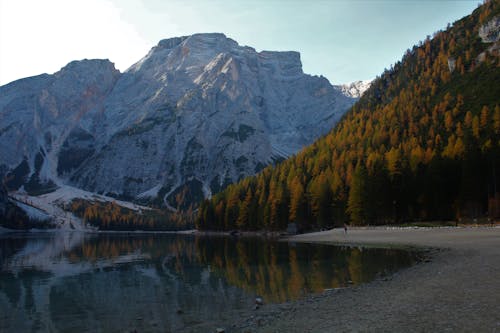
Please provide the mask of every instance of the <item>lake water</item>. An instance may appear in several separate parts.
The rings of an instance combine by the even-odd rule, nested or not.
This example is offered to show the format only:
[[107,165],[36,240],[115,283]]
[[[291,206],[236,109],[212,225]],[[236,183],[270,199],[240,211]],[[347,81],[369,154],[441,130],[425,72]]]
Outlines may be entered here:
[[398,249],[377,249],[278,242],[253,238],[201,237],[179,235],[55,233],[28,235],[20,234],[0,237],[0,332],[48,331],[63,332],[186,331],[207,331],[207,327],[216,327],[241,313],[253,312],[256,296],[262,297],[265,303],[277,303],[300,298],[307,294],[369,281],[382,274],[388,274],[417,261],[418,254]]

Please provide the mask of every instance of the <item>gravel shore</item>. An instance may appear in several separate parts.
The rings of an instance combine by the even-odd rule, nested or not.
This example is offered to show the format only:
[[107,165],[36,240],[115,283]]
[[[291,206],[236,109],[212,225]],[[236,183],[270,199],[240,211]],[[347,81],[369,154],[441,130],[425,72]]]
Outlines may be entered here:
[[233,326],[236,331],[247,332],[450,332],[500,332],[500,227],[452,228],[381,228],[355,228],[348,231],[347,235],[339,229],[290,237],[289,241],[381,246],[407,246],[434,249],[431,259],[404,270],[390,277],[355,287],[330,291],[295,302],[283,304],[271,304],[264,306],[253,315]]

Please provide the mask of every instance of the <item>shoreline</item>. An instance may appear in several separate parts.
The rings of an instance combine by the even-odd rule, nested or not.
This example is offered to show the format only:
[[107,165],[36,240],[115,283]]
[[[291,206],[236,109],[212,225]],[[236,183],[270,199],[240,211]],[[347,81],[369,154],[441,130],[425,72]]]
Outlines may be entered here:
[[283,238],[284,241],[311,243],[321,243],[337,245],[351,245],[355,246],[364,245],[387,247],[399,246],[407,246],[419,248],[431,247],[434,248],[454,248],[475,247],[476,242],[483,238],[494,238],[500,242],[500,225],[467,225],[435,227],[404,227],[382,226],[350,227],[347,233],[341,228],[295,235]]
[[[270,237],[274,240],[301,243],[317,243],[334,245],[408,249],[425,253],[423,260],[409,267],[360,285],[325,290],[318,294],[310,294],[298,300],[281,303],[266,303],[257,310],[250,308],[228,312],[224,320],[217,322],[208,321],[192,328],[192,332],[201,331],[211,332],[220,327],[225,327],[227,332],[337,332],[366,331],[374,332],[401,331],[415,332],[430,331],[500,331],[500,226],[422,227],[351,227],[345,235],[343,228],[319,232],[276,238],[277,234],[257,232],[251,233],[238,233],[238,237]],[[64,233],[111,234],[130,236],[146,234],[165,234],[165,232],[152,232],[59,230]],[[172,233],[199,236],[232,237],[230,232],[209,232],[189,230]],[[50,231],[21,233],[34,235]]]
[[186,235],[228,237],[258,237],[270,239],[279,239],[284,234],[279,232],[259,231],[236,231],[236,233],[233,231],[201,231],[196,229],[176,230],[103,230],[87,228],[88,229],[76,229],[56,228],[36,229],[38,228],[24,229],[11,229],[0,226],[0,235],[19,234],[19,233],[28,234],[51,233],[75,233],[98,234],[128,234],[132,235],[149,234],[171,234]]
[[500,331],[500,231],[500,226],[476,227],[410,228],[375,227],[349,228],[347,235],[340,229],[286,237],[283,241],[355,246],[396,247],[408,247],[425,250],[435,250],[429,259],[384,278],[354,287],[328,291],[293,302],[266,305],[252,315],[231,324],[239,332],[340,332],[363,331],[377,332],[396,331],[418,332],[429,331]]

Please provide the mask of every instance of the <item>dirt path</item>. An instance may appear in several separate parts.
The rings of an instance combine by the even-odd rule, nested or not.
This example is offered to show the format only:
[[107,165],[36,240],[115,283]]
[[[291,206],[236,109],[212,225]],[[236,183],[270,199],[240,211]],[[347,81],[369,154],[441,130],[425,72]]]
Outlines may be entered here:
[[386,280],[379,280],[363,285],[321,295],[297,302],[281,305],[270,305],[250,320],[252,324],[241,330],[256,332],[444,332],[500,332],[500,227],[489,228],[388,229],[384,228],[351,229],[346,236],[342,230],[338,230],[295,236],[290,239],[297,242],[321,242],[349,244],[398,245],[440,248],[430,262],[422,263],[400,272]]

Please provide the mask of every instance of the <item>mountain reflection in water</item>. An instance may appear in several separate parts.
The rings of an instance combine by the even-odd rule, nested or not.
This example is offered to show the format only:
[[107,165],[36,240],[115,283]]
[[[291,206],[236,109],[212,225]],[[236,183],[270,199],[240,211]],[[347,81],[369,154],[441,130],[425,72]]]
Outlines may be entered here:
[[266,303],[294,300],[307,294],[369,281],[381,274],[386,274],[410,265],[418,259],[416,253],[395,249],[372,249],[312,244],[297,244],[252,238],[202,237],[184,235],[148,234],[112,234],[54,233],[55,234],[14,235],[0,237],[0,331],[26,331],[30,330],[53,331],[119,331],[128,330],[149,331],[195,330],[207,324],[227,321],[240,313],[251,311],[256,295],[261,296]]

